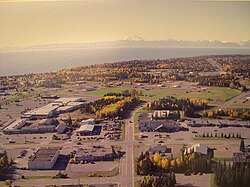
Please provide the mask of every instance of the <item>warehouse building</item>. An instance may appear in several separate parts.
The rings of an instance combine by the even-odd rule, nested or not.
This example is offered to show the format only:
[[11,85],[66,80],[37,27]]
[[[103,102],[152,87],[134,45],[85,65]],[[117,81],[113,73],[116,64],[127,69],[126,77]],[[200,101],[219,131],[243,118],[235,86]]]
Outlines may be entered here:
[[87,125],[81,125],[81,126],[78,130],[77,132],[81,134],[79,135],[86,136],[94,135],[94,130],[95,126],[93,125],[89,125],[85,124]]
[[152,121],[148,120],[150,121],[145,121],[139,122],[139,129],[141,132],[145,131],[149,132],[153,131],[160,132],[175,132],[180,131],[180,126],[175,121],[169,120],[162,120]]
[[80,148],[78,149],[76,154],[74,158],[74,160],[78,162],[81,161],[101,161],[112,160],[116,158],[117,158],[117,153],[114,148],[113,146],[94,146],[92,147]]
[[28,169],[33,170],[43,170],[52,169],[56,162],[58,158],[60,153],[60,149],[58,148],[40,148],[39,150],[32,155],[28,161]]

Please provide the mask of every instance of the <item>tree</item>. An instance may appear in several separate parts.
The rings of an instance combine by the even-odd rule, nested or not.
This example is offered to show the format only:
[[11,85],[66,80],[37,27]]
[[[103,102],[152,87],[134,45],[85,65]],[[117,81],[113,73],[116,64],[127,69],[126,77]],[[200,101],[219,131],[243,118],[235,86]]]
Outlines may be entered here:
[[176,167],[176,162],[174,158],[172,161],[171,159],[171,167],[174,168]]
[[161,165],[162,163],[162,169],[167,170],[169,167],[169,160],[167,159],[162,159]]
[[241,139],[240,146],[240,151],[243,152],[245,151],[244,139]]
[[159,153],[157,152],[156,152],[153,157],[153,159],[155,163],[159,163],[161,159],[161,157]]

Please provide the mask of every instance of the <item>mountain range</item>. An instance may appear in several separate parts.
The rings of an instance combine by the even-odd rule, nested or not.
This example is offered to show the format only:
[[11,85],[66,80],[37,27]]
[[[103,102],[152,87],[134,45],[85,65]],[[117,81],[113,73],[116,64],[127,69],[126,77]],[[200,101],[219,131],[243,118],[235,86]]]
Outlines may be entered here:
[[166,40],[145,40],[141,37],[136,35],[130,35],[125,38],[121,40],[113,41],[94,42],[86,43],[70,43],[56,44],[40,45],[25,47],[21,47],[9,48],[9,50],[14,49],[37,49],[70,48],[78,48],[99,47],[190,47],[211,48],[216,47],[227,48],[243,48],[241,47],[249,48],[250,46],[250,40],[246,41],[234,42],[225,42],[217,40],[210,41],[208,40],[198,40],[194,41],[190,40],[176,40],[172,39]]

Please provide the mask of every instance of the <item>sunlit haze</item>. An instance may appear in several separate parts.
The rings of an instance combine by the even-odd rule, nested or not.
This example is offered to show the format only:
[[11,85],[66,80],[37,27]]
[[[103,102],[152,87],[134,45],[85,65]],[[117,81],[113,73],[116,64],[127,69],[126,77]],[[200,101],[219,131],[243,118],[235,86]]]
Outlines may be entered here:
[[135,34],[141,37],[145,40],[165,40],[169,39],[182,40],[211,40],[232,41],[236,42],[241,41],[246,41],[250,39],[250,26],[249,22],[250,14],[250,2],[212,1],[155,1],[129,0],[125,1],[119,0],[94,0],[72,1],[51,1],[47,0],[43,1],[5,1],[0,2],[0,22],[1,26],[0,33],[0,47],[28,46],[33,45],[53,44],[64,43],[78,43],[102,41],[111,41],[124,39],[129,35]]

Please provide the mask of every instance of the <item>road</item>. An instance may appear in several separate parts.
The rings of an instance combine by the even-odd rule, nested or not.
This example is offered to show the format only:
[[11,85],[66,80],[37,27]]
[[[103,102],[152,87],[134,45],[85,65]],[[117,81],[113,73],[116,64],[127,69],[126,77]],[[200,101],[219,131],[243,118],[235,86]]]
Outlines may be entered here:
[[219,70],[218,73],[219,71],[219,73],[223,71],[221,65],[217,63],[217,62],[210,58],[206,59],[207,63],[208,62],[213,66]]
[[[239,100],[243,100],[250,95],[250,91],[245,91],[247,92],[242,92],[242,93],[235,97],[220,105],[221,106],[227,106],[234,103],[235,102]],[[237,108],[240,108],[240,106],[237,106]]]
[[[123,141],[109,142],[98,142],[98,145],[118,145],[122,146],[122,149],[126,152],[121,161],[120,168],[120,172],[118,176],[112,177],[104,177],[96,179],[97,178],[89,178],[89,177],[84,179],[84,183],[89,184],[104,184],[115,183],[120,184],[121,187],[129,187],[134,186],[134,172],[135,170],[134,165],[134,161],[133,150],[136,143],[134,139],[134,123],[129,123],[134,121],[133,120],[135,113],[143,106],[139,106],[133,110],[128,118],[125,122],[125,136]],[[46,179],[46,184],[79,184],[79,178],[71,178],[69,179]],[[0,144],[5,149],[14,149],[20,147],[20,144]],[[32,185],[37,186],[44,186],[44,179],[37,179],[32,181]],[[15,182],[15,185],[30,185],[31,180],[19,180]],[[65,142],[63,147],[71,147],[75,146],[75,142]],[[24,147],[37,148],[38,144],[23,144]],[[50,146],[50,142],[47,140],[40,144],[38,146]],[[93,143],[86,143],[83,145],[90,145]],[[0,182],[0,186],[5,184]],[[80,182],[82,184],[82,178]]]

